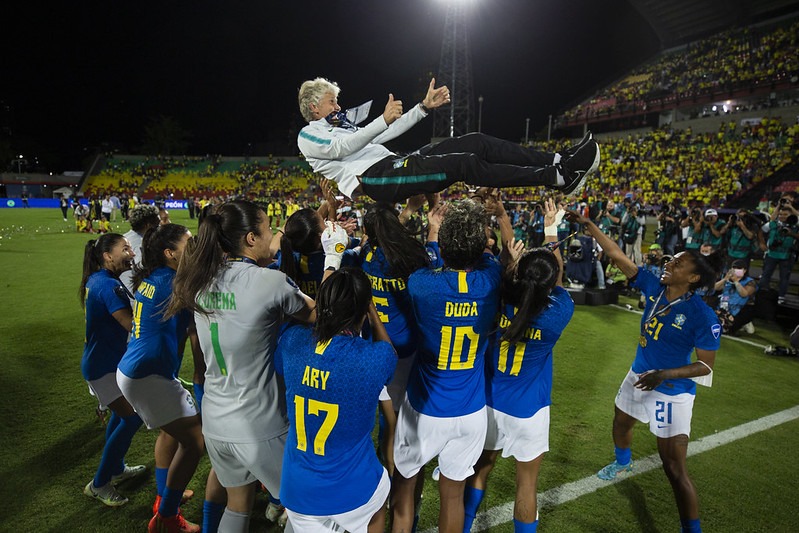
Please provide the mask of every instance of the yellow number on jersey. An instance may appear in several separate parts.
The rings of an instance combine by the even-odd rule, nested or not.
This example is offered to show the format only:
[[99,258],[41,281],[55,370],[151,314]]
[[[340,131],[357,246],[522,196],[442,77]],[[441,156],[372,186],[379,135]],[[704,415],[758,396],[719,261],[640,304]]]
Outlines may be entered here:
[[[454,328],[450,326],[442,326],[441,331],[442,335],[438,363],[438,369],[445,370],[461,370],[473,368],[479,341],[479,334],[476,333],[471,326],[459,326]],[[469,345],[466,359],[462,360],[464,339],[469,339]]]
[[[509,374],[514,376],[518,376],[522,364],[524,352],[526,345],[524,342],[513,343],[512,360],[512,365]],[[498,371],[504,373],[506,372],[507,368],[508,355],[510,347],[510,342],[502,340],[500,346],[498,364]]]
[[[338,418],[339,406],[335,404],[309,399],[307,415],[312,415],[319,416],[320,411],[324,411],[326,415],[318,432],[314,440],[314,445],[313,450],[315,454],[325,456],[325,444]],[[294,400],[295,406],[295,424],[297,436],[297,448],[302,451],[307,451],[307,438],[305,424],[305,398],[295,394]]]

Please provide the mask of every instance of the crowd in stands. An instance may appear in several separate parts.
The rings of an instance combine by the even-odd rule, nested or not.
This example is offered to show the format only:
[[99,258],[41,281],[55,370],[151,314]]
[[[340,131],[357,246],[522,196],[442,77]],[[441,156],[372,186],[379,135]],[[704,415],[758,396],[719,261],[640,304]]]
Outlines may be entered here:
[[[716,133],[695,134],[689,129],[658,129],[648,133],[603,139],[601,143],[603,158],[598,171],[591,176],[582,196],[589,203],[599,196],[618,200],[630,191],[648,203],[683,201],[683,205],[722,207],[729,201],[796,159],[799,142],[799,124],[787,125],[777,119],[764,118],[758,123],[751,123],[741,126],[734,122],[722,123]],[[510,201],[538,202],[540,191],[522,188],[505,190]],[[556,151],[561,147],[559,141],[535,143],[536,149]]]
[[653,61],[636,69],[625,78],[599,91],[586,101],[565,112],[562,118],[566,121],[627,112],[641,112],[658,103],[671,103],[688,100],[700,95],[731,92],[737,89],[767,86],[786,80],[793,80],[799,73],[799,21],[768,28],[736,28],[690,44],[683,48],[666,52]]
[[169,198],[174,199],[187,199],[194,197],[227,195],[265,197],[273,197],[289,195],[311,197],[313,191],[309,189],[309,182],[315,182],[307,165],[300,161],[286,161],[270,157],[265,162],[226,160],[221,156],[189,157],[163,157],[119,158],[107,155],[105,167],[98,173],[89,177],[83,188],[84,196],[95,196],[112,190],[129,196],[138,195],[147,199]]

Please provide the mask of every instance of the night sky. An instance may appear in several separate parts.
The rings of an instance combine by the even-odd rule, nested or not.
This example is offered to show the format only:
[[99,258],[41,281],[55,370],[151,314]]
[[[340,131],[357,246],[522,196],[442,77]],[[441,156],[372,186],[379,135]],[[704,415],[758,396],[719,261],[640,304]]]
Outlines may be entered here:
[[[284,144],[294,156],[296,131],[303,125],[295,98],[301,81],[321,75],[339,83],[343,90],[338,101],[346,108],[374,98],[371,118],[382,112],[389,91],[410,106],[422,97],[430,73],[438,70],[447,0],[380,0],[261,2],[83,2],[25,3],[12,9],[2,32],[2,73],[0,100],[12,110],[1,115],[2,126],[10,126],[14,151],[36,152],[54,171],[71,170],[104,142],[134,152],[142,143],[146,121],[159,116],[171,116],[191,133],[191,154],[244,155]],[[546,128],[547,116],[559,112],[657,52],[660,46],[651,28],[626,0],[470,0],[468,21],[475,96],[483,94],[483,132],[513,140],[524,137],[525,118],[531,118],[531,134]],[[413,150],[429,140],[433,122],[427,119],[393,147]]]

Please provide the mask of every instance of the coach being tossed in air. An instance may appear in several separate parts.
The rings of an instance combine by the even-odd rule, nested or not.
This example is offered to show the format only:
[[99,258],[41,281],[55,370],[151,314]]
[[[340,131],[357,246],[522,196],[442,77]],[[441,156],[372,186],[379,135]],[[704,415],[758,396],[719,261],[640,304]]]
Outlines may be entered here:
[[478,133],[448,138],[438,143],[427,145],[407,156],[396,155],[382,144],[398,137],[424,118],[432,110],[450,102],[450,93],[446,85],[435,89],[435,79],[431,80],[425,98],[405,113],[401,103],[390,94],[383,114],[361,129],[349,120],[338,104],[339,86],[323,78],[303,82],[298,95],[300,111],[309,124],[299,132],[298,147],[314,171],[337,183],[340,191],[351,198],[357,193],[363,193],[378,201],[391,202],[403,201],[413,195],[439,192],[456,182],[463,181],[472,186],[503,187],[547,186],[568,194],[576,193],[585,182],[586,177],[598,167],[600,156],[598,146],[589,132],[578,144],[558,153],[540,152],[514,143]]

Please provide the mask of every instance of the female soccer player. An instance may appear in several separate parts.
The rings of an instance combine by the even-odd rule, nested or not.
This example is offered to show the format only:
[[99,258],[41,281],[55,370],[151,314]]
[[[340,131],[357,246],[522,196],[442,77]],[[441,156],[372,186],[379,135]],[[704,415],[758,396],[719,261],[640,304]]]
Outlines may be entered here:
[[[514,510],[514,531],[519,532],[535,532],[537,528],[537,478],[543,455],[549,448],[549,427],[553,366],[553,348],[574,313],[574,304],[568,292],[562,287],[563,263],[558,249],[538,248],[524,252],[523,242],[504,240],[514,234],[510,220],[499,202],[497,217],[503,236],[503,261],[506,265],[502,286],[502,308],[498,329],[490,349],[491,358],[486,367],[488,428],[484,450],[475,468],[475,473],[467,482],[464,498],[465,516],[464,531],[469,531],[485,491],[488,477],[501,450],[503,457],[513,457],[516,461],[516,496]],[[556,205],[552,199],[545,201],[545,241],[557,243]]]
[[[618,474],[632,470],[631,452],[632,432],[636,420],[649,424],[650,431],[657,436],[658,451],[675,495],[683,533],[701,532],[696,490],[687,472],[686,459],[692,413],[697,381],[709,385],[721,333],[721,327],[713,310],[700,298],[694,296],[693,290],[713,286],[724,260],[717,252],[704,256],[697,250],[687,250],[674,256],[665,266],[659,279],[641,267],[637,267],[594,223],[577,213],[569,212],[570,219],[584,225],[629,279],[632,287],[638,288],[647,296],[635,359],[616,396],[613,432],[616,460],[599,471],[598,478],[605,480],[614,479]],[[697,360],[692,362],[691,354],[695,351]]]
[[[287,221],[283,230],[277,232],[282,234],[280,240],[280,253],[278,259],[278,268],[298,284],[303,293],[311,297],[315,297],[317,289],[323,278],[325,267],[325,256],[321,243],[321,236],[326,227],[324,218],[316,211],[309,208],[304,208],[291,215]],[[342,256],[345,267],[354,263],[354,252],[347,252]]]
[[265,213],[252,202],[233,201],[222,204],[204,218],[199,228],[196,245],[188,246],[175,278],[173,296],[166,317],[186,308],[193,310],[198,334],[207,367],[203,399],[203,432],[209,457],[220,482],[227,492],[227,506],[219,526],[222,531],[247,532],[257,479],[273,494],[279,494],[281,466],[288,427],[285,399],[274,372],[274,355],[281,318],[288,315],[302,322],[315,321],[314,302],[306,296],[282,273],[261,267],[271,261],[270,247],[272,236]]
[[[389,476],[375,454],[371,437],[378,397],[383,387],[390,380],[396,364],[396,354],[373,302],[369,280],[362,270],[345,268],[332,273],[321,285],[317,299],[317,321],[315,327],[300,326],[290,327],[280,339],[277,352],[278,368],[284,375],[291,428],[285,450],[280,498],[288,512],[290,522],[295,532],[316,532],[335,524],[351,532],[383,532],[385,520],[385,504],[390,488]],[[374,342],[360,338],[360,331],[368,316]]]
[[440,471],[439,489],[441,504],[439,519],[439,531],[463,531],[463,499],[465,480],[474,473],[473,468],[481,454],[486,432],[486,415],[484,359],[489,337],[498,309],[501,266],[487,248],[486,215],[483,206],[471,201],[447,205],[439,233],[439,243],[445,266],[444,270],[420,269],[409,277],[408,288],[420,334],[417,358],[409,378],[406,397],[400,411],[394,449],[395,470],[392,495],[393,531],[410,531],[412,527],[416,478],[424,465],[438,455]]
[[121,234],[109,233],[87,242],[84,253],[83,272],[79,293],[81,304],[85,308],[86,326],[85,343],[81,366],[82,373],[100,404],[109,407],[113,411],[106,430],[106,440],[100,464],[93,480],[84,487],[84,494],[112,507],[124,505],[129,500],[117,492],[114,485],[144,472],[144,465],[132,467],[124,465],[124,457],[135,433],[141,425],[142,421],[122,394],[116,382],[117,365],[125,352],[128,336],[132,323],[132,315],[127,292],[119,279],[120,273],[130,270],[134,256],[129,243]]
[[[149,429],[162,428],[155,446],[157,496],[154,515],[148,528],[152,531],[174,531],[197,532],[200,528],[184,519],[178,507],[188,484],[204,451],[200,419],[193,398],[177,379],[181,362],[180,341],[186,334],[191,315],[186,311],[164,320],[164,311],[172,292],[172,284],[179,261],[191,235],[185,226],[174,224],[165,224],[149,230],[143,238],[141,269],[137,268],[132,282],[136,288],[131,339],[117,370],[117,384]],[[172,444],[175,440],[178,444],[176,452]]]
[[434,268],[442,266],[437,240],[442,217],[442,209],[431,211],[429,218],[429,231],[426,246],[417,240],[401,222],[395,209],[390,205],[378,204],[369,207],[364,220],[364,229],[368,237],[356,262],[366,273],[372,288],[372,298],[381,320],[391,339],[399,358],[394,377],[388,387],[395,412],[398,412],[404,398],[407,381],[416,350],[417,327],[407,288],[407,278],[416,270],[430,266]]

